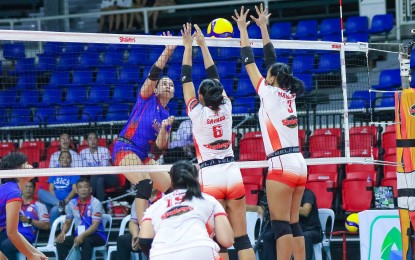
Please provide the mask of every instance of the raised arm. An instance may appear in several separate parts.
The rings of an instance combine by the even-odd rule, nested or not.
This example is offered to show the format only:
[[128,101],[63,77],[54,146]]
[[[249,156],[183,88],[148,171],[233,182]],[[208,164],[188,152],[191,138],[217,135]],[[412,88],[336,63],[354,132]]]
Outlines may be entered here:
[[183,88],[184,97],[186,106],[187,106],[189,100],[195,97],[195,92],[194,85],[192,81],[192,48],[193,38],[191,34],[191,23],[185,23],[181,31],[185,50],[184,51],[182,64],[181,77],[181,81]]
[[[177,46],[170,45],[166,45],[165,48],[162,53],[152,67],[149,72],[149,74],[146,79],[140,91],[141,96],[145,98],[146,98],[150,97],[153,93],[159,79],[160,72],[163,70],[168,60],[173,53],[176,47]],[[163,36],[171,36],[170,32],[166,32],[168,33],[163,33]]]
[[245,66],[247,72],[254,87],[256,87],[258,83],[262,76],[255,63],[254,56],[249,40],[248,36],[247,27],[250,23],[249,20],[247,23],[246,19],[249,9],[246,11],[244,11],[244,6],[242,6],[239,15],[236,10],[234,10],[235,16],[232,16],[233,20],[237,23],[238,28],[240,32],[241,46],[241,53],[242,61]]
[[268,14],[268,7],[266,7],[264,11],[263,5],[261,2],[260,9],[256,5],[255,8],[256,12],[258,16],[258,18],[256,18],[252,15],[250,16],[253,21],[257,24],[261,31],[263,45],[264,59],[265,64],[267,68],[276,62],[276,56],[274,47],[272,43],[271,42],[267,26],[268,22],[268,20],[271,14]]

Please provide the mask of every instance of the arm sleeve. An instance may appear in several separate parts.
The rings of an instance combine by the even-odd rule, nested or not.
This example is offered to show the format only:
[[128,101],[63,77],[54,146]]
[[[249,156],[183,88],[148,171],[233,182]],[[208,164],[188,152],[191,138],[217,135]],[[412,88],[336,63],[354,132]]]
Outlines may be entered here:
[[73,207],[74,207],[73,203],[74,203],[72,199],[66,206],[65,209],[66,219],[72,219],[74,218]]
[[74,167],[82,167],[82,160],[78,153],[77,153],[73,151],[72,153],[71,151],[72,157],[72,161],[71,166]]
[[46,207],[44,204],[37,201],[36,204],[37,208],[37,212],[39,220],[39,221],[46,222],[50,222],[50,218]]
[[103,209],[101,202],[96,199],[92,202],[92,220],[99,221],[103,220],[102,219]]
[[6,199],[6,204],[11,202],[18,201],[23,202],[22,198],[22,194],[20,190],[16,189],[17,190],[13,190],[8,193]]

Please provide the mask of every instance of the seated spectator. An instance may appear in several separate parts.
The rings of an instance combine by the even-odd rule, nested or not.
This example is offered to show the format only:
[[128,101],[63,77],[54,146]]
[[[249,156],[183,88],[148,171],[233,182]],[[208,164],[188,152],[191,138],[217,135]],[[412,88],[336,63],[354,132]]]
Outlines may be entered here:
[[[142,13],[138,12],[133,12],[131,13],[130,14],[129,21],[128,25],[127,30],[131,30],[135,29],[136,21],[140,27],[138,28],[144,28]],[[135,9],[137,8],[141,8],[145,6],[144,2],[146,1],[144,0],[133,0],[132,6],[131,7]]]
[[[38,194],[39,199],[44,203],[45,203],[50,210],[50,220],[52,224],[56,218],[58,218],[63,210],[65,205],[76,195],[76,188],[75,183],[79,180],[80,176],[52,176],[48,178],[49,188],[49,192],[43,189],[39,189]],[[71,167],[71,155],[68,151],[60,152],[59,161],[60,168]]]
[[[126,31],[128,28],[128,13],[123,13],[125,14],[117,14],[116,17],[116,22],[115,29],[116,31],[120,31],[121,19],[122,21],[123,29],[121,30]],[[130,9],[132,6],[132,0],[117,0],[116,2],[117,10],[121,10]]]
[[[106,147],[98,146],[98,139],[96,133],[89,133],[87,138],[88,148],[84,149],[80,152],[80,156],[84,167],[89,167],[110,166],[110,151]],[[103,201],[105,198],[105,188],[112,187],[117,187],[119,184],[119,180],[117,175],[110,175],[106,174],[104,175],[92,175],[90,181],[93,191],[93,192],[98,200]]]
[[63,151],[67,151],[70,153],[71,157],[71,166],[69,167],[82,167],[82,161],[77,152],[75,151],[70,149],[71,139],[69,135],[70,134],[64,133],[60,135],[60,140],[59,138],[60,144],[60,150],[52,154],[50,159],[49,168],[58,168],[60,167],[59,162],[59,157],[61,152]]
[[[81,260],[88,260],[92,259],[92,255],[93,247],[96,247],[105,245],[106,235],[102,221],[102,216],[104,213],[101,202],[91,195],[92,190],[89,182],[87,178],[82,178],[77,181],[76,186],[78,197],[71,200],[66,206],[65,210],[66,216],[66,220],[59,235],[56,238],[57,243],[58,259],[66,259],[72,246],[81,247]],[[74,220],[75,234],[67,237],[66,234],[67,233],[72,224]]]
[[[22,191],[22,195],[23,203],[21,207],[19,219],[18,228],[19,233],[23,235],[29,243],[34,244],[36,241],[37,234],[40,229],[45,230],[49,230],[50,227],[49,216],[46,206],[38,201],[34,200],[34,194],[36,182],[33,179],[27,182]],[[19,252],[10,240],[9,237],[1,242],[0,248],[7,256],[16,255],[16,260]]]
[[[100,20],[100,28],[99,32],[103,33],[104,32],[108,32],[113,31],[115,23],[114,22],[115,15],[102,15],[99,20]],[[115,0],[103,0],[101,4],[101,9],[99,10],[103,12],[108,11],[113,11],[118,9],[116,5],[115,4]],[[108,25],[108,27],[106,30],[105,25],[107,21]]]
[[[155,0],[153,7],[160,7],[165,6],[176,5],[175,1],[173,0]],[[154,12],[149,12],[149,17],[153,16],[152,17],[152,29],[157,29],[157,22],[160,11],[152,11]]]
[[192,131],[192,121],[189,119],[182,121],[176,133],[176,136],[169,145],[169,149],[167,151],[165,157],[163,155],[164,163],[169,164],[176,162],[176,161],[185,159],[187,160],[191,160],[195,158],[195,150]]
[[127,233],[117,238],[117,259],[120,260],[130,259],[130,254],[133,253],[138,253],[139,251],[138,241],[139,227],[137,216],[135,208],[135,201],[134,201],[131,207],[131,217],[128,226],[129,233]]

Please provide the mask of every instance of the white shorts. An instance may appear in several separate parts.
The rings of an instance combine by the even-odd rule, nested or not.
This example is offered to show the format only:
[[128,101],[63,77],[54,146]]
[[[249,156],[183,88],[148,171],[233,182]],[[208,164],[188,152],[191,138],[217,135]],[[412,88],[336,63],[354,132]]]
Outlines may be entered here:
[[304,158],[301,153],[292,153],[274,157],[268,160],[269,165],[269,169],[267,177],[267,180],[272,180],[284,183],[290,186],[290,187],[305,186],[307,179],[307,166]]
[[229,200],[242,198],[245,194],[245,190],[241,173],[239,166],[234,162],[229,162],[231,163],[220,164],[207,167],[200,169],[199,174],[199,181],[203,192],[208,194],[218,199]]
[[164,255],[151,256],[151,252],[150,255],[150,259],[153,260],[170,260],[174,259],[183,260],[192,260],[196,259],[201,260],[218,260],[220,259],[218,254],[213,248],[209,247],[193,247],[195,248],[191,248],[174,252],[169,253]]

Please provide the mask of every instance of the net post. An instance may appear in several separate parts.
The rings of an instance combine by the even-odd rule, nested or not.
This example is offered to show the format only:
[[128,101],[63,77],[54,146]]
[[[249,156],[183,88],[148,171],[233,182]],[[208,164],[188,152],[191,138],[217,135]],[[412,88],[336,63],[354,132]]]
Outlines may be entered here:
[[350,146],[349,129],[348,108],[347,87],[346,72],[345,51],[345,42],[340,43],[340,51],[341,73],[342,90],[343,100],[343,113],[344,133],[344,137],[345,153],[346,161],[349,161],[350,157]]
[[[414,43],[412,40],[411,42],[404,44],[400,44],[399,57],[400,73],[402,84],[402,89],[406,89],[410,87],[410,80],[412,80],[410,70],[410,57],[412,53],[412,50]],[[415,36],[415,29],[412,29],[411,32],[412,35]]]
[[148,12],[146,8],[144,8],[143,12],[144,28],[145,33],[148,34],[149,32],[149,27],[148,16]]

